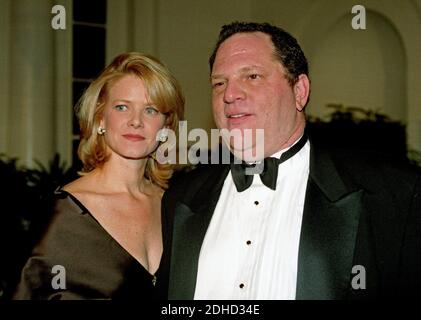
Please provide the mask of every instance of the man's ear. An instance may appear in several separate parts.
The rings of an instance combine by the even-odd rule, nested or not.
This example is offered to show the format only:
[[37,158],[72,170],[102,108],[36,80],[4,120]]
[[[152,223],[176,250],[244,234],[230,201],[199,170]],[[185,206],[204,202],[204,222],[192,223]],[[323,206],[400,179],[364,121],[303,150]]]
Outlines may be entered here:
[[296,107],[297,111],[302,112],[307,104],[310,92],[310,81],[307,75],[303,74],[299,75],[298,80],[294,86],[294,89],[293,87],[296,103]]

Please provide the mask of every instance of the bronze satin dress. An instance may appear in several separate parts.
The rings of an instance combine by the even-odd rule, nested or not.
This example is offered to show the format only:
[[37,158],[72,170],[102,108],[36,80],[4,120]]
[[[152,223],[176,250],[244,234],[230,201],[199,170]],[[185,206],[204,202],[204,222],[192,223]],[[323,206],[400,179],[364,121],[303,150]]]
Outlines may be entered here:
[[[83,205],[73,196],[63,190],[58,190],[54,213],[46,231],[38,244],[33,250],[22,271],[20,282],[14,295],[13,299],[49,300],[54,299],[123,299],[128,300],[151,299],[156,298],[154,291],[154,277],[109,234]],[[53,284],[53,278],[60,274],[62,278],[64,273],[59,271],[65,271],[65,290],[60,280],[60,288]],[[56,265],[61,266],[58,271],[52,269]]]

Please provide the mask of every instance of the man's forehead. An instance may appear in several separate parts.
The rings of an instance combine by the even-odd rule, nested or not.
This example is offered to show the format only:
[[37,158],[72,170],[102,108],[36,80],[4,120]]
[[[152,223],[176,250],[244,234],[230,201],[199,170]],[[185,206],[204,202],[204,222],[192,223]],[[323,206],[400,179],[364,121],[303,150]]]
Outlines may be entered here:
[[273,49],[274,47],[271,40],[270,36],[264,33],[260,32],[243,32],[241,33],[237,33],[233,35],[228,38],[223,42],[221,44],[217,52],[217,54],[224,51],[228,50],[232,50],[237,52],[241,52],[249,49],[258,47]]
[[265,61],[279,62],[279,59],[277,58],[275,48],[270,38],[270,36],[260,32],[254,32],[252,33],[239,33],[232,36],[222,43],[217,52],[211,74],[212,78],[216,77],[224,70],[219,70],[220,68],[225,69],[230,66],[233,67],[233,62],[236,66],[237,71],[247,71],[254,68],[262,67],[266,64]]

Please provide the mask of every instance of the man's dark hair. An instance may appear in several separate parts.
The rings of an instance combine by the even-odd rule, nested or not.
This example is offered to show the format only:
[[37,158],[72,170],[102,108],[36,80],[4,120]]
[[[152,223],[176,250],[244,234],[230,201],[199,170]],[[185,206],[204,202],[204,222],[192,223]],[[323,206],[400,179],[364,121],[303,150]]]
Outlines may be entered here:
[[287,72],[287,78],[291,86],[297,82],[300,74],[304,74],[308,76],[308,62],[303,52],[296,39],[287,32],[280,28],[267,23],[241,22],[236,21],[230,24],[222,26],[216,46],[209,60],[210,70],[212,73],[212,70],[217,51],[222,43],[228,38],[237,33],[244,33],[261,32],[270,36],[275,49],[274,53],[286,70]]

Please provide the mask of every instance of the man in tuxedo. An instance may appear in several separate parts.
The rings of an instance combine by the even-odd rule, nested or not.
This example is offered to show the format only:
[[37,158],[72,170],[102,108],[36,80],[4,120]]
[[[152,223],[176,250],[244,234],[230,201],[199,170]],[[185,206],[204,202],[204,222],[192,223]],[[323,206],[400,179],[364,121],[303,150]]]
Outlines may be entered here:
[[[309,99],[310,87],[307,61],[296,39],[282,29],[269,24],[235,22],[222,28],[216,47],[210,59],[213,115],[219,129],[240,130],[241,147],[233,144],[230,138],[225,141],[234,157],[241,159],[242,163],[200,165],[194,170],[178,176],[163,197],[162,208],[164,250],[157,285],[172,299],[352,299],[402,297],[413,297],[421,287],[421,183],[418,169],[395,163],[384,158],[347,150],[327,150],[314,144],[306,127],[304,109]],[[251,164],[251,155],[259,148],[260,139],[246,140],[244,133],[247,129],[255,133],[264,128],[263,148],[265,157]],[[247,174],[246,170],[263,165],[262,174]]]

